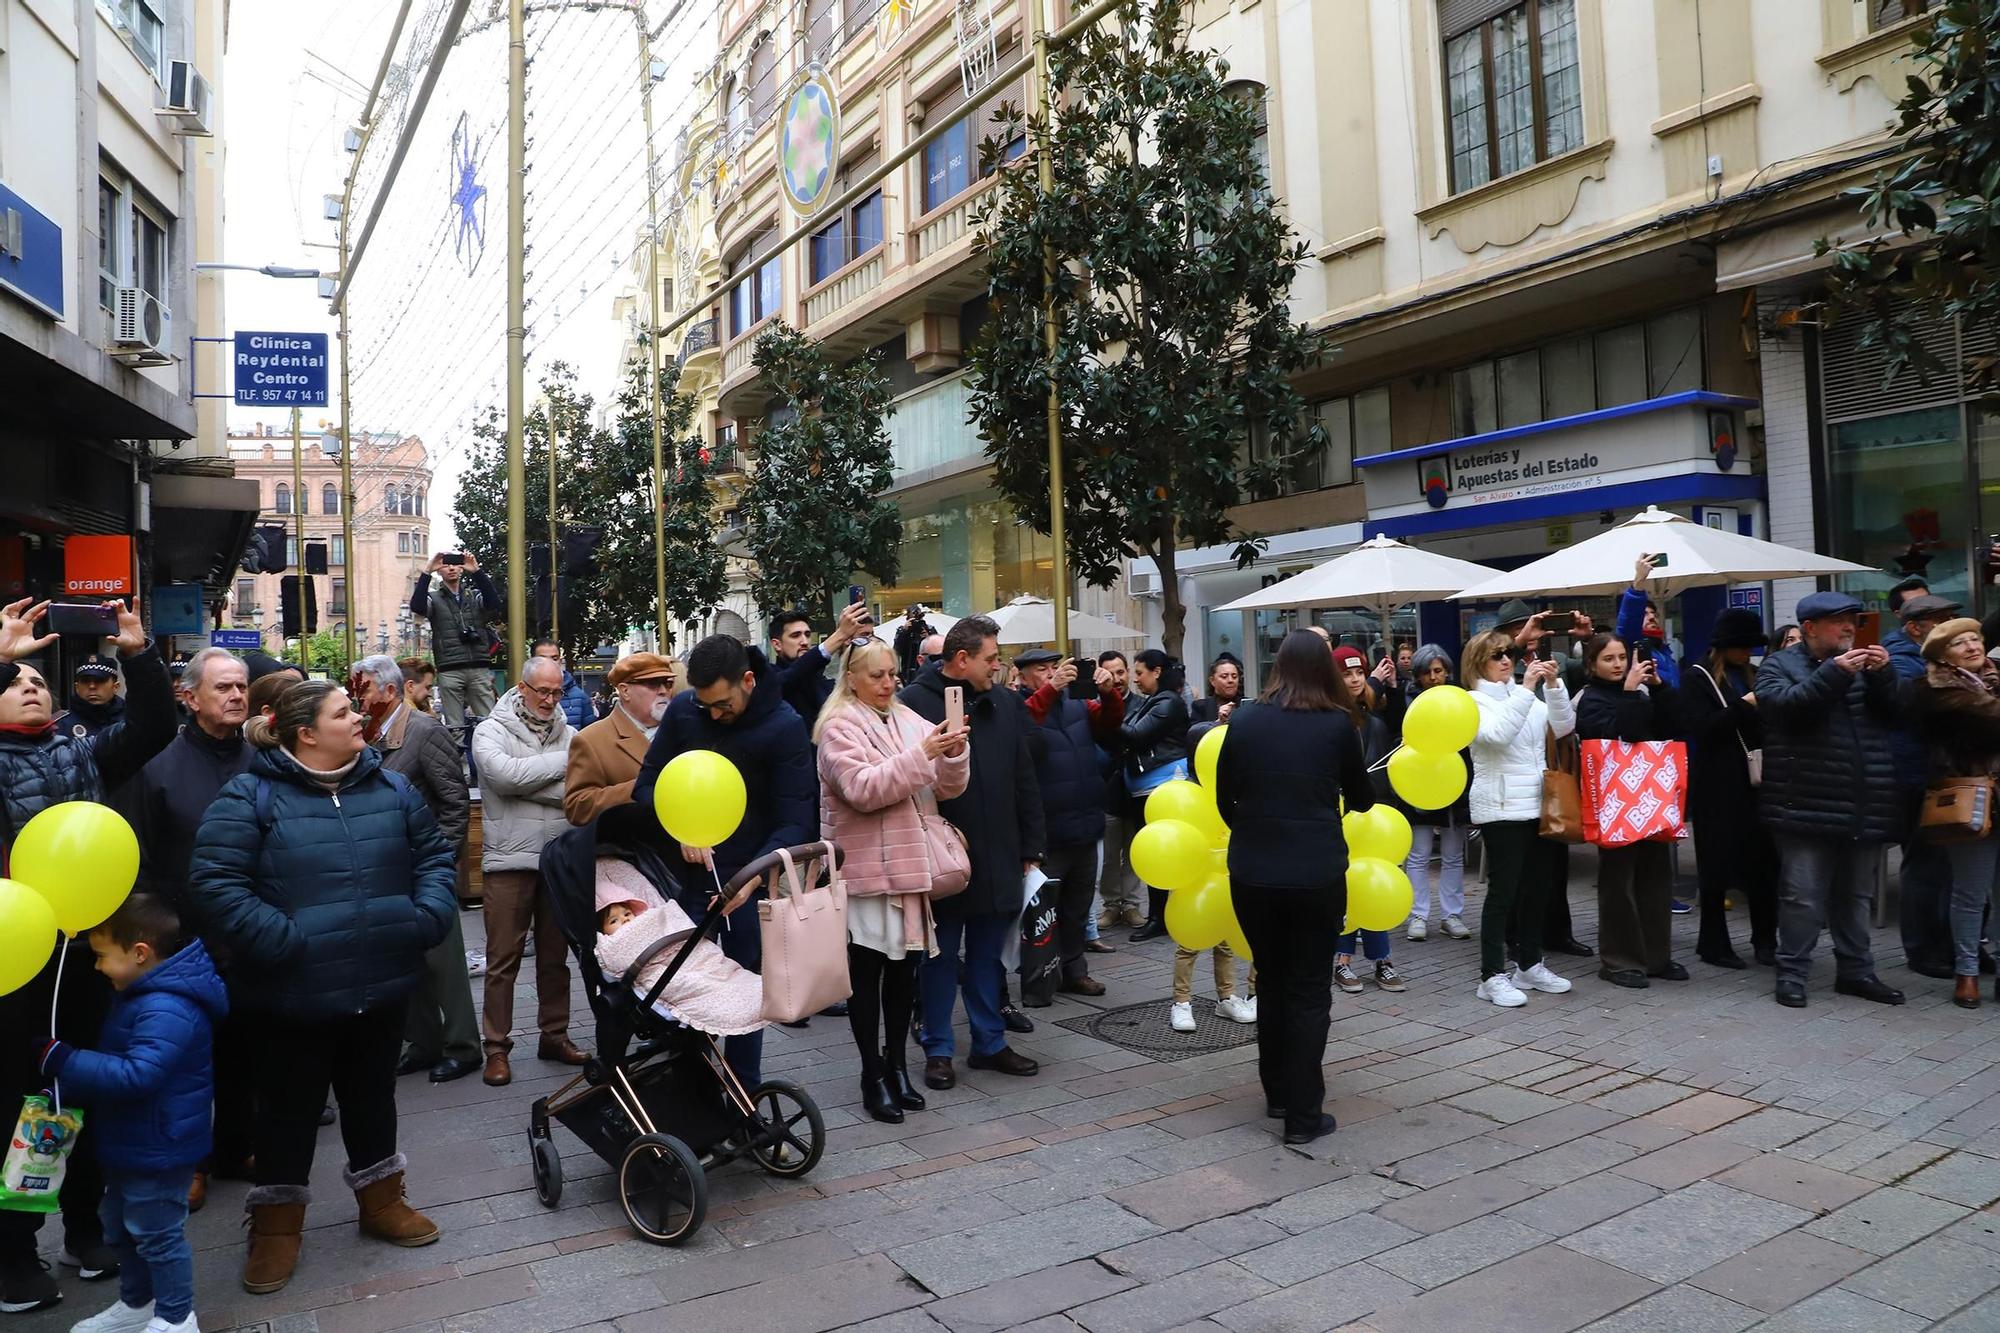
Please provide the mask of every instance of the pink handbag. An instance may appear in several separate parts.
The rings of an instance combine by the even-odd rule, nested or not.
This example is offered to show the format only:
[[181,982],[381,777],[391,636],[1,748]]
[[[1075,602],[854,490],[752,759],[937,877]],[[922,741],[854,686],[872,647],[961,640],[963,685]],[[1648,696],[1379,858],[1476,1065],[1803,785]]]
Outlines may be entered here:
[[763,1018],[769,1022],[796,1022],[850,997],[851,989],[847,965],[846,892],[838,871],[833,843],[821,842],[822,854],[812,861],[811,883],[801,885],[798,867],[787,850],[778,851],[783,867],[774,867],[766,874],[766,898],[757,904],[762,946]]
[[933,902],[957,895],[968,887],[972,875],[968,843],[963,833],[939,812],[934,793],[927,789],[913,799],[923,833],[931,881],[930,897]]

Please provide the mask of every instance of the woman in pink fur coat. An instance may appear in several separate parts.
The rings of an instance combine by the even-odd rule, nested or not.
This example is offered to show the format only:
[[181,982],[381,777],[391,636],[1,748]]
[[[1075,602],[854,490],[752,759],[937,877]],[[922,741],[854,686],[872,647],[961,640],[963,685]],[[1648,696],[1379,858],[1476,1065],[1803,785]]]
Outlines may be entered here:
[[821,829],[846,853],[843,874],[848,895],[849,1020],[861,1055],[863,1104],[878,1121],[901,1124],[906,1110],[925,1106],[906,1073],[905,1046],[912,1019],[919,959],[936,952],[929,900],[934,875],[920,815],[935,815],[938,801],[963,794],[969,778],[969,744],[963,726],[955,733],[929,723],[895,698],[899,683],[897,657],[887,642],[867,639],[847,650],[839,678],[814,727],[821,792]]

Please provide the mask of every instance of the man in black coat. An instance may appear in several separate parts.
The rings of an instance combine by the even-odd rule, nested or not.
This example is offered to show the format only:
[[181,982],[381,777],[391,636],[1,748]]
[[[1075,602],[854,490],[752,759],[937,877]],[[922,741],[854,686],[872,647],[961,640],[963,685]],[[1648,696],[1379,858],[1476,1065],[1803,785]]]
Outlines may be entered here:
[[[773,850],[812,842],[818,832],[818,791],[808,727],[782,696],[782,682],[761,654],[727,635],[715,635],[698,643],[687,658],[686,675],[690,690],[673,697],[653,737],[634,789],[634,801],[651,811],[658,778],[668,763],[687,750],[713,750],[735,765],[746,785],[746,814],[735,832],[714,848],[681,847],[689,884],[724,885],[745,866]],[[754,898],[732,913],[718,940],[726,955],[753,972],[761,968],[761,937]],[[725,1053],[738,1078],[749,1088],[761,1081],[762,1032],[725,1038]]]
[[946,689],[962,688],[972,750],[969,785],[961,796],[940,803],[940,813],[966,836],[973,878],[964,892],[939,902],[935,908],[938,955],[924,960],[920,974],[926,1085],[941,1090],[954,1086],[952,1015],[958,992],[963,991],[972,1043],[967,1067],[1024,1076],[1037,1073],[1038,1063],[1011,1050],[1000,1010],[1004,971],[1002,957],[1008,934],[1019,930],[1026,870],[1043,859],[1046,842],[1044,816],[1029,743],[1032,720],[1017,693],[992,687],[999,661],[998,626],[984,615],[960,619],[945,636],[942,661],[926,667],[898,698],[933,724],[947,718]]
[[799,716],[810,733],[827,698],[833,692],[834,682],[827,674],[827,667],[853,640],[873,632],[872,614],[865,602],[855,602],[843,610],[833,632],[819,646],[813,646],[810,618],[805,611],[797,609],[777,613],[770,623],[771,668],[781,683],[783,698]]
[[1762,813],[1778,844],[1782,863],[1779,900],[1776,1001],[1788,1007],[1804,1007],[1812,957],[1823,923],[1831,932],[1837,964],[1836,992],[1901,1005],[1905,996],[1876,978],[1870,938],[1870,915],[1880,871],[1882,844],[1899,837],[1903,821],[1892,740],[1902,698],[1888,652],[1880,646],[1853,647],[1861,603],[1847,593],[1816,592],[1801,600],[1796,611],[1803,641],[1763,659],[1756,679],[1756,707],[1765,727]]

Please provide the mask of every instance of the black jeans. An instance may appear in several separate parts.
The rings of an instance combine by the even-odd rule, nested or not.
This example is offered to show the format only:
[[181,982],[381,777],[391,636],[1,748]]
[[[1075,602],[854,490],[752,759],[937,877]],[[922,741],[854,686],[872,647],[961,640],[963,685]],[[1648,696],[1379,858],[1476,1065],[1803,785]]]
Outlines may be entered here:
[[305,1187],[309,1182],[321,1117],[330,1088],[339,1108],[339,1124],[350,1173],[358,1173],[392,1158],[397,1152],[396,1074],[406,1014],[400,1001],[353,1016],[318,1022],[304,1022],[267,1015],[255,1016],[261,1045],[257,1074],[258,1115],[255,1129],[256,1185]]
[[1309,888],[1260,886],[1238,883],[1231,888],[1232,901],[1258,969],[1259,1006],[1257,1027],[1260,1077],[1268,1104],[1284,1109],[1287,1132],[1316,1132],[1325,1094],[1323,1063],[1330,1021],[1334,948],[1346,914],[1345,881]]
[[[56,970],[54,953],[49,964],[32,981],[0,998],[0,1106],[1,1132],[11,1135],[24,1097],[49,1089],[51,1081],[37,1068],[37,1056],[48,1031],[51,1003],[55,996]],[[56,1031],[61,1039],[81,1048],[95,1048],[113,994],[108,981],[94,970],[94,958],[84,939],[71,942],[62,972]],[[66,1246],[74,1252],[101,1242],[103,1233],[99,1210],[105,1186],[93,1134],[89,1132],[89,1106],[84,1102],[86,1131],[79,1136],[68,1160],[60,1200]],[[30,1256],[36,1251],[36,1237],[46,1214],[0,1210],[0,1259]]]
[[1753,950],[1775,950],[1776,938],[1777,894],[1780,866],[1775,843],[1768,829],[1760,822],[1753,807],[1746,818],[1732,819],[1722,814],[1697,815],[1693,824],[1700,913],[1697,953],[1705,958],[1734,952],[1724,903],[1732,889],[1741,895],[1748,907]]
[[1540,837],[1538,820],[1492,822],[1480,826],[1488,862],[1488,888],[1481,921],[1481,977],[1488,978],[1506,971],[1509,927],[1516,936],[1515,961],[1525,970],[1542,961],[1545,903],[1555,872],[1553,857],[1567,857],[1567,848]]
[[1063,980],[1075,980],[1089,974],[1085,952],[1086,930],[1097,889],[1097,843],[1052,846],[1041,865],[1045,874],[1059,882],[1057,905],[1057,940]]
[[[1953,894],[1951,864],[1941,845],[1914,837],[1903,842],[1899,889],[1899,926],[1906,959],[1940,968],[1953,966],[1954,951],[1949,911]],[[1925,790],[1922,786],[1907,789],[1902,796],[1907,827],[1915,829]]]
[[230,1171],[239,1168],[254,1152],[256,1090],[259,1066],[265,1054],[259,1044],[260,1032],[255,1018],[245,1013],[240,992],[231,987],[229,1014],[213,1028],[212,1053],[215,1085],[214,1096],[213,1147],[208,1163]]

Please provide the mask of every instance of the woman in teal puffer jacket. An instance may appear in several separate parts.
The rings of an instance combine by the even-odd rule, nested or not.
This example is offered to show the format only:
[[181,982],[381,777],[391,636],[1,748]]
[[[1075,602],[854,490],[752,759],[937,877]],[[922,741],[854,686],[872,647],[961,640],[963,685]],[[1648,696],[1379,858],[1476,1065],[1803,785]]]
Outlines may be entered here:
[[455,910],[455,856],[423,800],[402,777],[383,770],[344,691],[323,680],[290,685],[279,697],[273,718],[252,718],[245,736],[259,750],[249,770],[225,785],[198,830],[190,871],[190,895],[207,933],[223,941],[241,978],[242,1008],[259,1033],[258,1121],[255,1139],[256,1186],[247,1198],[253,1226],[243,1285],[255,1292],[283,1287],[296,1263],[319,1119],[330,1086],[339,1107],[349,1186],[357,1193],[363,1232],[405,1246],[437,1240],[437,1228],[402,1201],[403,1157],[396,1148],[395,1072],[408,997],[424,972],[424,953],[445,936]]

